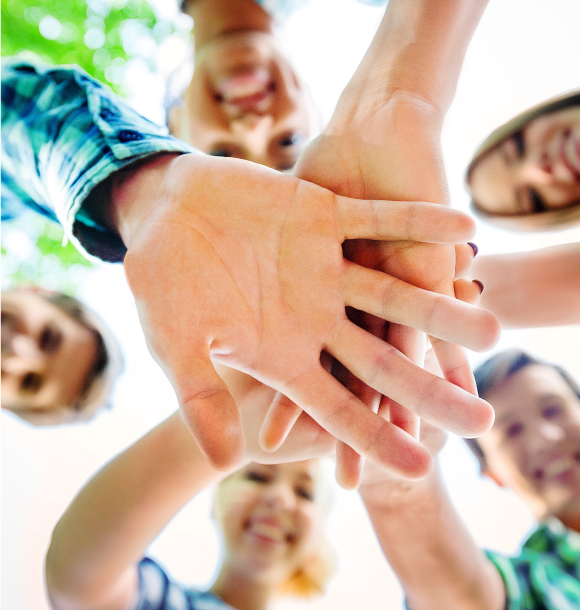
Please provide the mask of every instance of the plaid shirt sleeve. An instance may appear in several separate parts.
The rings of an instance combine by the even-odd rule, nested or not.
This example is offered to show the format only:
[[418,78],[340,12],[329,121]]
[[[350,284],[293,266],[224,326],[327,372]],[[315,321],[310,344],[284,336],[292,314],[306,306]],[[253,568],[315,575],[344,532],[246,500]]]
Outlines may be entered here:
[[123,261],[125,248],[118,235],[99,225],[83,210],[83,203],[90,192],[112,174],[136,161],[163,152],[202,153],[169,135],[166,128],[157,126],[139,115],[114,94],[79,68],[72,66],[52,66],[14,60],[3,65],[2,76],[2,220],[13,218],[26,209],[31,209],[61,223],[67,237],[76,243],[80,250],[109,261]]
[[503,579],[506,590],[506,610],[578,610],[580,606],[580,534],[566,528],[558,520],[551,520],[538,528],[527,541],[518,557],[510,558],[491,552],[486,553],[496,567]]

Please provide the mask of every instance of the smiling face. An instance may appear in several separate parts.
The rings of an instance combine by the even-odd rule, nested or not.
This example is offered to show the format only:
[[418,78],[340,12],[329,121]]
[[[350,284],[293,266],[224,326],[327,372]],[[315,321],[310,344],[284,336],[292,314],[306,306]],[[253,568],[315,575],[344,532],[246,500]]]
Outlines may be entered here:
[[7,408],[15,412],[35,411],[53,414],[58,419],[57,411],[62,411],[63,422],[71,418],[67,415],[81,395],[97,354],[95,335],[54,304],[49,302],[39,294],[28,290],[16,290],[2,294],[2,408]]
[[517,132],[486,154],[476,163],[469,176],[469,188],[476,206],[491,215],[524,215],[568,207],[580,203],[580,106],[573,106],[562,110],[538,116]]
[[179,109],[170,121],[174,133],[200,150],[213,155],[238,157],[281,170],[291,169],[308,140],[311,128],[309,99],[304,86],[288,61],[280,52],[273,36],[266,32],[244,31],[221,34],[196,52],[194,74],[184,97],[184,108]]
[[559,516],[580,511],[580,400],[558,371],[548,365],[534,364],[521,369],[485,394],[485,399],[491,403],[496,413],[496,418],[493,429],[477,440],[484,454],[490,473],[503,484],[513,489],[526,500],[538,518],[552,515]]
[[253,463],[233,474],[218,487],[214,507],[214,514],[223,538],[224,550],[224,563],[232,570],[245,575],[247,579],[278,585],[282,583],[299,568],[306,558],[315,551],[320,539],[323,514],[320,485],[321,477],[321,464],[317,459],[278,465],[261,465]]

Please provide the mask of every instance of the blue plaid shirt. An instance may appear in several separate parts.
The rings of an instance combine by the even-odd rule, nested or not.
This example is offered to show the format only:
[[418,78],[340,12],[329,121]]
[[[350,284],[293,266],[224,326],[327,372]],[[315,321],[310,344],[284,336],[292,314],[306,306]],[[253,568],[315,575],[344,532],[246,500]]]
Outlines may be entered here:
[[126,250],[118,235],[100,225],[86,213],[82,206],[89,193],[115,172],[137,161],[162,152],[200,152],[168,134],[168,130],[143,118],[103,85],[90,77],[80,68],[72,66],[51,66],[23,61],[12,60],[3,65],[2,78],[2,221],[17,217],[25,209],[31,209],[62,224],[68,238],[91,254],[110,261],[122,261]]
[[145,556],[138,565],[138,573],[139,579],[137,604],[130,610],[235,610],[210,591],[200,591],[187,588],[170,580],[164,570],[152,559]]

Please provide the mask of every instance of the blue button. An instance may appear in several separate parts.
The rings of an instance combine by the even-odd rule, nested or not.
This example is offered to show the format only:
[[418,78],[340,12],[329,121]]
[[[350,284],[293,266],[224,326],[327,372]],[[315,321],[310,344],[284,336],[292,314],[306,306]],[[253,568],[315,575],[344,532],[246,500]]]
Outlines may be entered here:
[[116,135],[121,142],[125,142],[142,140],[145,137],[141,133],[131,130],[122,130]]

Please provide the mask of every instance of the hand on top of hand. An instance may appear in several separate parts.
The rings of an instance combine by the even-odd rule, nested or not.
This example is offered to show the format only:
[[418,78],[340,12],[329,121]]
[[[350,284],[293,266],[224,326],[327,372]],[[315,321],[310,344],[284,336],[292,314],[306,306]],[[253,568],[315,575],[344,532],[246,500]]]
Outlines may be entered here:
[[162,174],[145,189],[134,188],[118,206],[118,227],[129,250],[124,265],[150,349],[172,381],[187,425],[214,466],[228,469],[242,457],[243,438],[237,406],[213,367],[212,360],[244,372],[284,394],[313,417],[318,424],[359,453],[409,478],[425,475],[430,465],[429,455],[415,439],[372,412],[337,381],[320,365],[321,351],[326,351],[352,369],[363,381],[419,414],[427,413],[439,424],[462,434],[476,434],[488,428],[491,420],[488,404],[416,366],[395,349],[348,321],[344,306],[353,306],[444,337],[470,334],[472,347],[488,343],[487,332],[467,306],[409,285],[379,272],[366,269],[343,258],[341,243],[346,239],[387,239],[397,243],[416,240],[455,243],[469,239],[473,227],[467,216],[439,205],[352,200],[300,179],[240,160],[184,155],[164,160],[157,170]]

